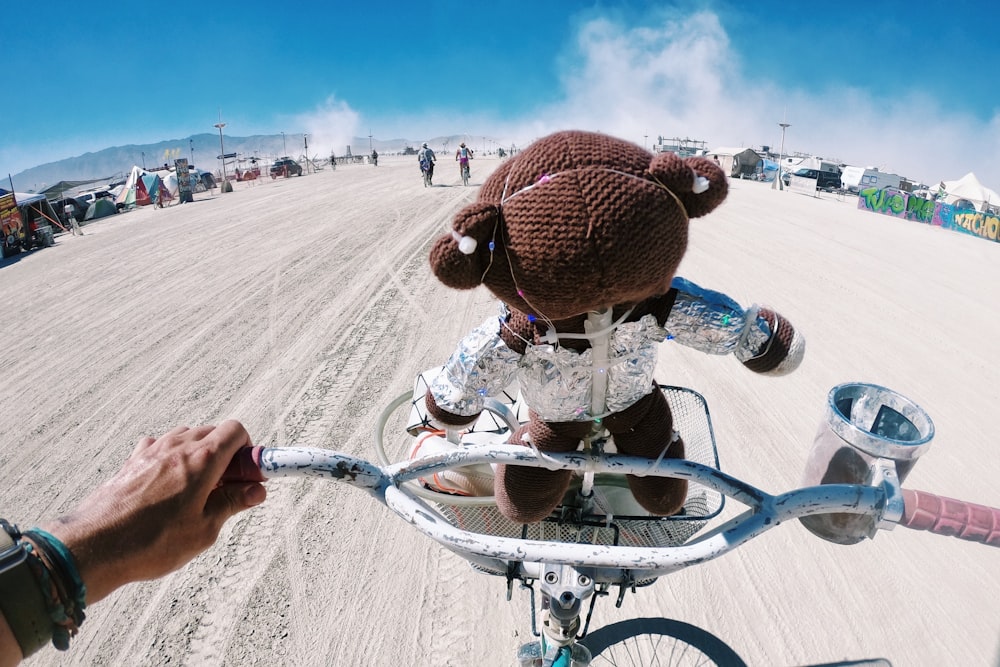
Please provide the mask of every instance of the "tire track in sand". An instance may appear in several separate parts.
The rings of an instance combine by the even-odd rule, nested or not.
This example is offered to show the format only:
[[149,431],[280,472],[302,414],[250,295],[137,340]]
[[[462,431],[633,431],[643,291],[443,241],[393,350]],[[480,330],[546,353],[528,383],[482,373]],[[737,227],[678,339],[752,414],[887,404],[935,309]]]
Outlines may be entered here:
[[[206,589],[197,627],[185,652],[192,664],[241,664],[244,657],[265,655],[275,663],[287,660],[289,650],[295,655],[315,654],[318,645],[339,646],[341,639],[335,625],[316,624],[325,611],[314,602],[329,597],[310,593],[320,580],[330,580],[327,554],[351,557],[332,537],[356,534],[355,552],[373,546],[369,529],[351,531],[351,515],[372,515],[391,532],[395,518],[359,492],[309,480],[284,480],[269,485],[269,501],[259,511],[235,523],[227,541],[225,557],[208,568],[216,572],[214,584]],[[405,338],[415,303],[402,297],[400,286],[426,262],[427,239],[437,235],[427,228],[440,226],[453,212],[444,206],[419,225],[392,223],[406,230],[389,245],[381,245],[381,254],[399,258],[388,265],[383,257],[358,259],[344,271],[354,273],[352,283],[315,318],[335,325],[334,340],[322,352],[323,358],[272,430],[268,439],[297,446],[329,447],[371,458],[370,427],[399,371],[398,358],[384,353],[394,348],[388,341]],[[192,583],[213,575],[191,567]],[[387,276],[377,269],[389,265],[399,267]],[[256,629],[252,635],[241,634],[240,628],[250,625]],[[273,595],[275,589],[288,592],[283,598]],[[279,291],[276,269],[273,290]]]

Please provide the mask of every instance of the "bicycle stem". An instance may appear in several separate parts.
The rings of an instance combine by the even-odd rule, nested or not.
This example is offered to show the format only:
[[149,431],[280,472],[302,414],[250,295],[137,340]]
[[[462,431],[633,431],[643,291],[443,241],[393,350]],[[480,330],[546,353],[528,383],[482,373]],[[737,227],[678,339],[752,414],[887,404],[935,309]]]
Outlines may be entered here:
[[573,642],[581,626],[580,616],[584,601],[591,597],[596,590],[593,578],[569,565],[544,564],[540,584],[540,588],[543,595],[543,607],[548,613],[543,619],[544,632],[555,644],[564,645]]

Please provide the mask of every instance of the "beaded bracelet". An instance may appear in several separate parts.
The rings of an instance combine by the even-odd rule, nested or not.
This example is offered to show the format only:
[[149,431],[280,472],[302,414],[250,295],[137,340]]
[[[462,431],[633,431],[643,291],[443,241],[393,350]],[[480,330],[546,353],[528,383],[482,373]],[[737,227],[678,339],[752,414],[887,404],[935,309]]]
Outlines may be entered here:
[[35,558],[29,558],[29,564],[46,598],[47,609],[53,623],[53,645],[60,650],[66,650],[69,645],[69,639],[76,635],[85,618],[86,596],[86,588],[81,578],[74,558],[68,548],[59,540],[47,532],[38,528],[34,528],[23,532],[22,536],[30,539],[32,543],[25,544],[28,553]]

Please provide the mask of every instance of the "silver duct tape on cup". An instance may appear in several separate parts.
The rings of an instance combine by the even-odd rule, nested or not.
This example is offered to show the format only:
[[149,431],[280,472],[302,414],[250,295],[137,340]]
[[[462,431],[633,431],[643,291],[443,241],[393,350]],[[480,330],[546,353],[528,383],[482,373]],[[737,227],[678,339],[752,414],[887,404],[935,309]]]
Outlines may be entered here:
[[[825,415],[814,440],[803,481],[805,485],[834,484],[878,484],[887,463],[896,476],[895,487],[903,481],[917,460],[928,448],[934,435],[934,425],[928,414],[914,402],[895,391],[877,385],[862,383],[845,383],[835,387],[829,392]],[[803,517],[800,521],[813,533],[829,541],[841,544],[854,544],[874,535],[878,527],[875,518],[870,516],[838,513]]]

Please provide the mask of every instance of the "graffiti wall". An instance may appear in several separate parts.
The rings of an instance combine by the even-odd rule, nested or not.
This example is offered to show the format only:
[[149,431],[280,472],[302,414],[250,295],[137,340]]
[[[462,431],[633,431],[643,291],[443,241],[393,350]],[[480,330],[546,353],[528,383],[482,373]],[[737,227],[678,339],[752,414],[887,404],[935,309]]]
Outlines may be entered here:
[[865,188],[859,191],[858,208],[897,217],[967,233],[996,242],[1000,242],[1000,218],[996,214],[979,212],[965,209],[957,209],[952,205],[919,197],[913,194],[894,189]]

